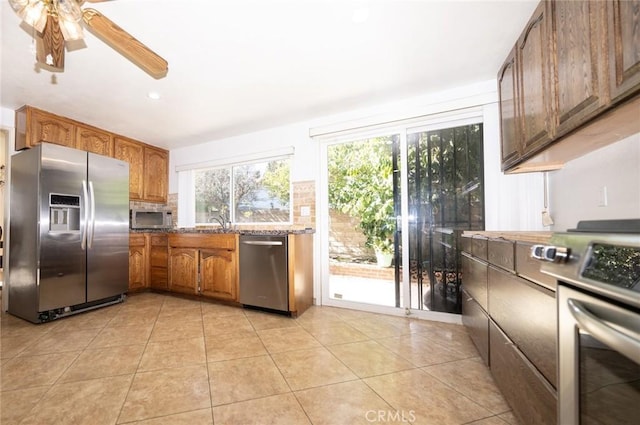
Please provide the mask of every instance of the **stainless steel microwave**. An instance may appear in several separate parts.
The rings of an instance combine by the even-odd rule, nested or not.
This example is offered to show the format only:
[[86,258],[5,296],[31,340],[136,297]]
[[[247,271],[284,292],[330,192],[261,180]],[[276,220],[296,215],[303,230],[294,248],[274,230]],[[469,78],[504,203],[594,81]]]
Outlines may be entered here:
[[130,209],[130,229],[168,229],[172,228],[172,213],[170,209],[166,208],[157,208],[153,209],[142,208],[138,209]]

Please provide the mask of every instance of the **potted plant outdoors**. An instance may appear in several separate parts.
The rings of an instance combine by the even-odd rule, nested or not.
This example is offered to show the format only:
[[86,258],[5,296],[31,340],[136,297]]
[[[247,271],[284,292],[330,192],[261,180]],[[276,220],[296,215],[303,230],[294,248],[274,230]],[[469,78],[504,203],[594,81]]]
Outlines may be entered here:
[[390,235],[375,235],[372,239],[371,245],[374,250],[376,257],[377,266],[379,267],[386,268],[390,267],[393,259],[394,253],[394,245]]
[[367,239],[367,245],[374,250],[378,267],[390,267],[394,253],[394,246],[393,239],[394,229],[393,204],[392,200],[379,200],[371,204],[377,204],[377,208],[372,208],[368,209],[369,214],[362,214],[360,224]]

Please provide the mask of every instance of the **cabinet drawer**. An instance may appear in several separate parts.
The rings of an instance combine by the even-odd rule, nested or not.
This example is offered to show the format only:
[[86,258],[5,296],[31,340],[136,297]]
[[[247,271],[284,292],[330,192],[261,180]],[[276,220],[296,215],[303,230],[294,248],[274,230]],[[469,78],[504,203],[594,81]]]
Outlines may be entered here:
[[167,268],[168,260],[168,253],[167,248],[161,247],[152,247],[150,253],[150,263],[151,267],[156,267]]
[[179,248],[217,249],[235,250],[237,246],[236,242],[237,238],[237,234],[170,234],[168,237],[168,242],[169,246]]
[[472,242],[472,238],[468,236],[463,236],[460,238],[461,250],[461,251],[469,253],[472,253],[472,249],[471,246]]
[[488,264],[473,258],[464,253],[462,255],[462,268],[463,272],[462,279],[462,286],[478,303],[486,312],[488,309],[487,284]]
[[145,235],[142,233],[130,233],[129,238],[129,246],[132,247],[134,246],[139,247],[139,246],[144,247],[145,245]]
[[541,272],[540,267],[541,262],[538,260],[532,259],[530,255],[530,251],[533,244],[521,242],[516,242],[516,270],[517,274],[535,282],[555,292],[557,283],[554,278]]
[[151,242],[151,246],[160,246],[167,247],[167,239],[168,239],[166,234],[151,234],[151,239],[150,237]]
[[164,290],[168,289],[168,272],[166,266],[164,268],[152,267],[150,271],[150,286],[155,289],[164,289]]
[[490,348],[490,368],[496,384],[522,424],[540,425],[545,424],[556,425],[556,410],[557,402],[555,390],[547,383],[545,379],[500,329],[490,320],[489,328]]
[[484,311],[474,299],[467,293],[463,289],[462,294],[462,320],[472,340],[485,364],[489,365],[489,321],[488,317]]
[[493,265],[515,272],[514,247],[514,242],[500,239],[493,239],[488,241],[488,261]]
[[489,267],[488,280],[488,291],[489,315],[538,369],[555,388],[556,385],[557,327],[555,293],[528,281],[494,267]]
[[488,240],[483,237],[473,237],[471,244],[471,251],[473,255],[483,260],[488,261]]

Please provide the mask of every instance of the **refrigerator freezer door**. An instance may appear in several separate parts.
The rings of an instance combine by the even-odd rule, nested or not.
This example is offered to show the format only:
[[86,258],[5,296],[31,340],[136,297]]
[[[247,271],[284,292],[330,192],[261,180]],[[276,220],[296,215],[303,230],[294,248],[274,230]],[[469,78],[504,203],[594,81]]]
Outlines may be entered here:
[[87,235],[87,302],[95,301],[125,293],[128,289],[129,212],[129,166],[126,162],[94,154],[88,153],[88,184],[91,210]]
[[[82,181],[86,179],[87,161],[86,152],[50,144],[43,144],[39,147],[41,151],[39,209],[40,246],[38,251],[40,255],[39,305],[37,311],[45,311],[85,303],[85,252],[81,247],[81,237],[86,225],[84,218],[84,196],[82,192]],[[79,208],[79,226],[63,224],[64,218],[60,219],[60,210],[66,207],[69,212]],[[64,203],[73,203],[74,198],[79,205],[68,206]],[[36,196],[37,187],[32,187],[33,196]],[[57,224],[51,220],[61,220]],[[69,223],[68,215],[65,223]],[[68,198],[69,202],[63,200]]]

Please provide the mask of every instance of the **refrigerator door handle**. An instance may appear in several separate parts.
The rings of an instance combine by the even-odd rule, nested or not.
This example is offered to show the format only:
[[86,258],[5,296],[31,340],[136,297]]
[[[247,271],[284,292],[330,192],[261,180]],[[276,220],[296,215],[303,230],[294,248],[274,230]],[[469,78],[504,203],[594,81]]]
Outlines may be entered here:
[[87,182],[83,179],[82,183],[84,207],[84,226],[81,239],[81,249],[85,251],[87,240],[88,225],[89,215],[89,202],[87,186]]
[[95,194],[92,181],[89,181],[89,186],[90,202],[91,206],[90,211],[90,228],[89,226],[90,232],[87,236],[88,242],[88,248],[90,249],[92,248],[95,230]]

